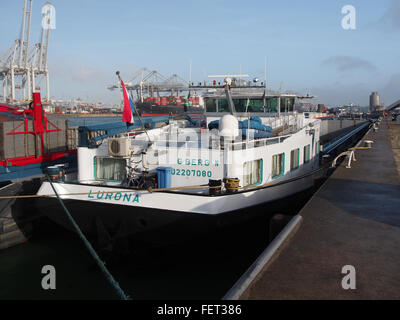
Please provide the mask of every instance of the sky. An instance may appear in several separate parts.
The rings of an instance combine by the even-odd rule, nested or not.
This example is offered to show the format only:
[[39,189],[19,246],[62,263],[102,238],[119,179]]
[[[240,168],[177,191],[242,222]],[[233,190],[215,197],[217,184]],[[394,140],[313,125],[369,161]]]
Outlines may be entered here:
[[[50,73],[51,97],[57,99],[79,98],[114,104],[120,103],[120,94],[107,89],[108,85],[116,83],[115,71],[119,70],[123,79],[128,82],[137,70],[143,67],[157,71],[166,76],[176,74],[189,81],[190,60],[192,63],[192,81],[202,81],[210,74],[236,74],[241,71],[253,77],[264,78],[264,59],[267,59],[267,87],[276,90],[280,88],[304,94],[309,93],[318,97],[313,102],[334,106],[352,103],[364,106],[369,105],[369,94],[373,91],[378,91],[383,102],[388,105],[400,98],[400,0],[328,0],[248,0],[244,1],[228,0],[156,0],[148,1],[114,0],[51,0],[56,10],[56,28],[51,31],[48,62]],[[23,0],[0,0],[0,57],[19,36],[21,27]],[[31,46],[40,40],[41,10],[46,0],[33,0],[32,28],[30,42]],[[345,30],[342,26],[342,8],[347,5],[355,6],[356,30]]]

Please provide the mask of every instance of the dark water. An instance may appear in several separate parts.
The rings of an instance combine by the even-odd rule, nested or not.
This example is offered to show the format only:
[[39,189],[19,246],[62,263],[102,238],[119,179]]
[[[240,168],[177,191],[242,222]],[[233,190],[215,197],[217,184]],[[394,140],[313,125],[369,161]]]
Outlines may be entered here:
[[[309,191],[297,196],[290,203],[297,204],[288,206],[279,202],[257,209],[258,216],[251,221],[228,227],[214,233],[208,233],[184,243],[148,249],[137,248],[128,257],[104,251],[98,251],[110,271],[126,293],[134,299],[221,299],[244,272],[267,246],[269,242],[269,219],[274,213],[295,214],[305,203],[313,191]],[[119,299],[110,286],[79,238],[74,234],[64,230],[46,219],[36,221],[36,231],[28,242],[0,252],[0,299]],[[41,268],[45,265],[53,265],[56,270],[56,290],[43,290],[41,286],[42,275]]]
[[[195,241],[182,246],[178,246],[152,249],[145,253],[133,254],[129,257],[119,257],[107,258],[107,267],[126,293],[135,299],[188,299],[217,298],[225,293],[230,287],[235,278],[247,267],[246,263],[256,257],[256,253],[250,253],[246,245],[255,246],[259,240],[263,241],[266,235],[261,233],[257,239],[248,239],[238,244],[237,238],[228,243],[222,239],[213,244],[208,236],[206,242]],[[28,243],[0,252],[2,283],[0,287],[0,299],[47,299],[51,298],[62,299],[114,299],[118,298],[95,264],[80,240],[74,235],[59,230],[55,232],[46,234],[31,240]],[[41,267],[47,264],[53,265],[56,269],[57,275],[57,289],[53,291],[46,291],[41,288]],[[238,236],[248,235],[242,232]],[[100,253],[104,259],[105,253]]]

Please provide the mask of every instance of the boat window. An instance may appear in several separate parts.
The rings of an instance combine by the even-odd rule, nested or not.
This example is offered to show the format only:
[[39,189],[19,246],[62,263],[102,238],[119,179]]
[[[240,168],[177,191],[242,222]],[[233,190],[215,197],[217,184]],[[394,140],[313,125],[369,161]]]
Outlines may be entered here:
[[229,108],[228,101],[225,99],[219,99],[218,102],[218,112],[229,112]]
[[295,149],[291,151],[290,168],[292,170],[294,170],[298,168],[299,166],[299,159],[300,149]]
[[243,166],[243,186],[253,185],[260,184],[262,181],[262,159],[257,160],[245,162]]
[[247,98],[245,99],[233,99],[233,104],[234,102],[236,112],[264,112],[264,104],[263,99],[251,99]]
[[126,161],[127,160],[123,159],[104,157],[95,157],[95,166],[96,180],[119,181],[123,181],[125,177],[126,171]]
[[249,112],[264,112],[264,100],[262,99],[251,99],[250,101],[249,108]]
[[273,112],[277,113],[278,109],[277,107],[278,105],[278,99],[276,98],[268,98],[266,99],[265,110],[267,112]]
[[233,99],[233,102],[235,107],[235,111],[238,112],[246,112],[246,107],[249,99]]
[[206,111],[209,112],[217,112],[216,101],[216,99],[207,99],[206,102]]
[[273,156],[272,159],[272,178],[277,178],[283,175],[284,173],[284,153],[280,154],[278,154]]
[[315,150],[316,155],[320,153],[320,142],[318,142],[320,141],[316,142],[315,148],[316,152]]
[[308,145],[304,147],[304,163],[306,163],[310,161],[310,145]]
[[282,97],[281,100],[280,111],[283,112],[293,112],[294,108],[295,99],[293,98],[288,98]]

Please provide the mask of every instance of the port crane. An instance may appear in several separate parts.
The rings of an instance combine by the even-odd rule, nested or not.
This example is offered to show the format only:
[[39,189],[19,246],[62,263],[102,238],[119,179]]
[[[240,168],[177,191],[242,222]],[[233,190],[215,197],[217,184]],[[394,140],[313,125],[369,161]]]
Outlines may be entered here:
[[[46,80],[46,94],[44,98],[44,102],[50,102],[49,70],[48,72],[47,60],[50,34],[50,28],[46,28],[42,25],[41,37],[39,42],[35,44],[32,50],[29,49],[32,9],[33,0],[24,0],[22,23],[20,36],[0,59],[0,82],[2,86],[2,93],[0,93],[0,101],[6,103],[23,105],[29,103],[33,93],[40,90],[37,84],[38,77],[44,76]],[[44,9],[52,6],[48,1],[44,6],[42,12],[44,19],[50,19],[50,15]]]
[[[176,74],[174,74],[170,77],[166,77],[157,71],[155,70],[149,70],[146,68],[141,68],[132,76],[131,80],[125,83],[126,89],[132,93],[136,93],[139,101],[140,99],[143,103],[143,98],[145,95],[152,96],[158,95],[159,96],[161,92],[170,92],[171,94],[175,93],[179,96],[179,92],[188,91],[189,87],[189,82],[183,79]],[[114,85],[110,85],[108,88],[109,90],[120,89],[120,83]]]

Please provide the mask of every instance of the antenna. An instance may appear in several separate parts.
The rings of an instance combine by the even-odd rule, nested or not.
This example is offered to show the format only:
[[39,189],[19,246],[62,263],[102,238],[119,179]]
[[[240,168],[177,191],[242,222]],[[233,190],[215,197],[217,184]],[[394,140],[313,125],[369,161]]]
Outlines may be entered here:
[[267,60],[265,55],[264,60],[264,83],[266,88],[267,84],[267,74],[266,76],[267,72]]
[[192,78],[192,59],[190,59],[190,61],[189,65],[190,63],[189,68],[189,81],[191,84]]

